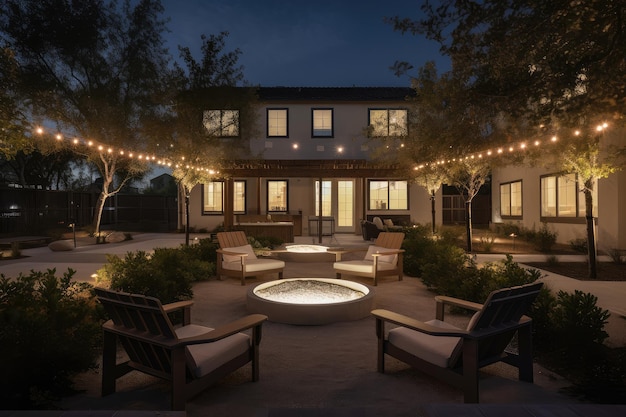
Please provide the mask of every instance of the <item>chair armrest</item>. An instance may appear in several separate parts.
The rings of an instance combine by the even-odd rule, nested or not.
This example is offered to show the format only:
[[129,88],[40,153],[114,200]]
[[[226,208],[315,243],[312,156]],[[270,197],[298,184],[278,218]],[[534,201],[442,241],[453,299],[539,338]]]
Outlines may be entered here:
[[259,314],[251,314],[219,327],[211,331],[201,335],[183,339],[179,339],[179,343],[182,345],[192,345],[213,342],[219,340],[248,329],[261,326],[263,322],[267,320],[268,316]]
[[163,311],[168,314],[182,310],[183,314],[182,321],[182,325],[186,325],[190,324],[191,320],[191,306],[195,303],[191,300],[185,300],[183,301],[175,302],[162,305]]
[[403,253],[406,251],[402,249],[389,249],[384,252],[380,252],[372,253],[371,256],[374,257],[389,255],[393,255]]
[[235,252],[231,252],[227,250],[221,249],[217,249],[216,252],[222,254],[233,256],[239,256],[243,258],[248,256],[248,254],[247,253]]
[[439,296],[435,296],[435,301],[442,304],[447,305],[451,305],[475,311],[479,311],[483,308],[483,304],[481,304],[465,300],[447,296],[437,295]]
[[330,253],[335,255],[335,261],[338,262],[342,260],[342,255],[347,253],[360,252],[365,252],[369,249],[366,247],[361,247],[361,248],[339,249],[328,248],[326,252]]
[[168,313],[182,309],[189,308],[195,303],[191,300],[183,300],[185,301],[180,301],[166,304],[162,305],[163,309],[166,313]]
[[428,324],[404,315],[383,309],[378,309],[371,312],[378,320],[395,324],[423,333],[436,336],[467,337],[469,333],[465,330],[459,329],[444,329],[440,327],[433,326]]

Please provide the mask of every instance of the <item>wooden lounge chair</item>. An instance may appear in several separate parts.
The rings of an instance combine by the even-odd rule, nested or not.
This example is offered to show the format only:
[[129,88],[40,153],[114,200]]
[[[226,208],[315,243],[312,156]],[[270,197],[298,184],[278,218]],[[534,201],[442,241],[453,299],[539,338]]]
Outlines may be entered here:
[[[171,385],[171,410],[184,410],[186,401],[235,370],[250,362],[252,367],[252,380],[257,381],[259,377],[259,348],[262,324],[268,317],[258,314],[250,315],[215,329],[189,323],[192,300],[163,305],[156,298],[96,288],[96,294],[111,319],[103,324],[102,396],[116,392],[116,379],[131,371],[136,370],[170,381]],[[182,310],[183,326],[174,328],[167,314]],[[118,341],[128,356],[128,361],[116,363]],[[251,335],[242,332],[251,328]]]
[[241,279],[241,285],[245,285],[245,278],[247,277],[273,273],[278,273],[278,278],[282,279],[285,265],[284,261],[273,259],[258,259],[247,239],[244,231],[233,231],[231,232],[221,232],[217,233],[217,237],[220,247],[217,251],[218,255],[217,264],[217,272],[219,277],[226,276],[237,277]]
[[403,256],[404,250],[400,249],[404,238],[404,233],[394,232],[381,232],[378,236],[374,244],[362,250],[367,250],[363,260],[359,260],[341,261],[341,254],[352,251],[328,251],[336,254],[336,261],[333,266],[337,278],[341,280],[342,274],[348,275],[369,277],[373,278],[375,287],[377,285],[379,277],[386,276],[398,276],[399,281],[403,279]]
[[[479,368],[502,361],[518,368],[519,380],[533,382],[533,371],[531,333],[531,319],[524,315],[535,299],[543,284],[534,283],[521,286],[492,291],[484,305],[444,296],[436,296],[436,319],[425,323],[406,316],[385,310],[375,310],[371,312],[376,318],[376,332],[378,339],[378,371],[384,373],[385,354],[396,358],[430,375],[463,389],[465,403],[479,403]],[[444,321],[444,311],[446,304],[476,311],[466,329],[460,329]],[[518,353],[507,352],[506,349],[516,332],[518,336]],[[385,322],[400,325],[385,334]]]

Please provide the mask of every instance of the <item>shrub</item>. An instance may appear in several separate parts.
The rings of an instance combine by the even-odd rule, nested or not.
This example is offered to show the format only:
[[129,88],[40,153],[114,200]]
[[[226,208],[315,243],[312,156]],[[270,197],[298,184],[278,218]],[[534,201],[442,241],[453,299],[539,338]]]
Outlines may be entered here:
[[49,408],[53,400],[72,392],[72,376],[96,366],[101,333],[99,312],[90,283],[71,282],[75,271],[70,269],[59,278],[53,268],[44,272],[31,271],[30,275],[20,275],[14,279],[9,279],[0,273],[0,343],[3,352],[0,356],[0,402],[4,409],[18,409]]
[[[193,298],[192,282],[209,279],[215,272],[215,252],[212,244],[204,242],[202,244],[189,246],[182,245],[178,248],[156,248],[153,254],[149,254],[143,251],[128,252],[123,260],[116,255],[107,255],[108,263],[98,271],[97,283],[107,282],[111,289],[157,297],[164,304]],[[212,256],[210,261],[207,256]]]
[[610,314],[607,310],[603,310],[596,305],[597,301],[597,297],[590,293],[584,293],[578,289],[573,294],[562,291],[558,291],[557,298],[558,302],[557,307],[554,311],[555,332],[559,340],[566,345],[569,345],[570,351],[579,349],[583,352],[593,345],[602,344],[608,336],[604,328],[608,321]]
[[549,230],[547,224],[548,223],[542,223],[540,230],[531,235],[529,241],[533,243],[536,249],[541,252],[550,252],[555,243],[556,243],[557,237],[556,233]]
[[581,253],[585,253],[585,255],[588,251],[587,244],[587,240],[583,238],[578,238],[570,240],[570,247],[575,251]]
[[616,264],[620,264],[624,263],[622,252],[622,250],[614,248],[613,248],[608,251],[608,252],[610,259],[611,257],[612,262]]

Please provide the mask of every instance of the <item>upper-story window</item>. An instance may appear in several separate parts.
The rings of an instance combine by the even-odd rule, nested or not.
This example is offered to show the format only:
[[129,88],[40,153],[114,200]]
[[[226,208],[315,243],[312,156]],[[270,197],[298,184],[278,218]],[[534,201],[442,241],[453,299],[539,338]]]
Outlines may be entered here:
[[522,217],[522,181],[512,181],[514,182],[504,183],[500,185],[500,202],[501,216],[506,217]]
[[219,137],[235,137],[239,136],[239,110],[205,110],[203,116],[203,123],[209,135]]
[[333,109],[312,109],[312,137],[333,137]]
[[376,137],[405,136],[408,134],[408,111],[405,109],[369,109],[369,124],[371,128],[371,136]]
[[288,109],[267,109],[267,137],[288,137]]
[[404,180],[397,181],[379,180],[369,180],[369,210],[408,210],[408,182]]

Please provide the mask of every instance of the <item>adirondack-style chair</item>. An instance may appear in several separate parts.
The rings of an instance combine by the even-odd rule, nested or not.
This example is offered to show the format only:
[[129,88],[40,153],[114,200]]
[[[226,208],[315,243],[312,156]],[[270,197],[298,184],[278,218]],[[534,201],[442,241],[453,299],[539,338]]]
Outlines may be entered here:
[[[253,382],[259,379],[259,347],[261,339],[261,327],[267,316],[256,314],[250,315],[214,329],[190,323],[192,301],[185,301],[163,305],[156,298],[96,288],[96,294],[110,319],[103,326],[102,396],[116,392],[116,379],[132,371],[137,370],[171,382],[171,410],[184,410],[187,401],[223,377],[251,362]],[[167,314],[182,310],[183,325],[175,328]],[[118,341],[129,359],[118,364],[117,358]],[[250,334],[243,332],[250,329]]]
[[246,237],[245,232],[241,231],[232,231],[230,232],[221,232],[217,233],[217,237],[220,247],[217,251],[217,272],[219,277],[226,276],[238,277],[241,281],[241,285],[245,285],[245,278],[247,277],[273,273],[278,273],[279,280],[283,278],[283,272],[285,265],[284,261],[273,259],[258,259]]
[[[375,310],[371,312],[376,318],[376,332],[378,340],[378,371],[384,373],[385,354],[396,358],[430,375],[462,389],[465,403],[479,403],[479,371],[482,367],[501,361],[518,368],[518,376],[521,381],[533,382],[533,372],[531,330],[531,319],[524,315],[537,296],[543,284],[535,283],[493,291],[484,304],[475,303],[444,296],[436,296],[436,319],[424,322],[386,310]],[[446,304],[476,311],[466,329],[460,329],[444,321],[444,312]],[[516,332],[518,336],[518,353],[510,352],[506,350]],[[399,325],[386,333],[385,322]]]
[[388,276],[398,276],[399,281],[403,279],[403,256],[404,250],[400,249],[405,235],[399,232],[380,232],[374,244],[366,248],[367,252],[362,260],[355,260],[341,261],[341,254],[351,251],[328,251],[336,254],[336,261],[333,265],[337,278],[341,279],[342,274],[349,275],[373,278],[375,287],[377,285],[379,277]]

